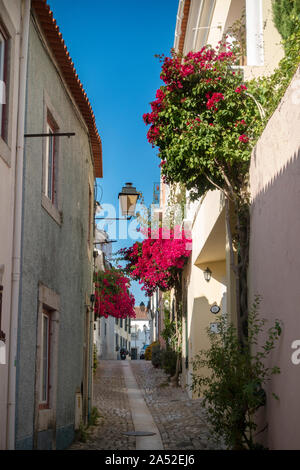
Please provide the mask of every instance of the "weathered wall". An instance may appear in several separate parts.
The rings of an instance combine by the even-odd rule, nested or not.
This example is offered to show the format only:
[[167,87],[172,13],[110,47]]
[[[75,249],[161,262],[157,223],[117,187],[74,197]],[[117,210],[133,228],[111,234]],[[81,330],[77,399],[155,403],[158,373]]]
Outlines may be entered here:
[[[219,320],[222,313],[226,313],[226,261],[213,261],[207,264],[213,273],[211,279],[208,283],[204,278],[203,272],[206,268],[206,265],[198,266],[192,263],[191,257],[183,272],[183,284],[187,290],[187,320],[183,319],[183,337],[182,352],[183,360],[182,364],[183,370],[182,382],[188,386],[187,389],[191,397],[193,395],[190,388],[192,384],[192,362],[200,350],[209,348],[210,343],[207,333],[207,328],[209,328],[211,323],[214,323]],[[211,313],[210,308],[213,304],[217,304],[221,309],[220,314],[215,314]],[[186,355],[188,357],[189,369],[186,368]],[[202,370],[201,373],[208,374],[208,370]],[[197,397],[196,393],[193,397]]]
[[[250,303],[256,294],[263,296],[260,312],[262,317],[268,319],[268,327],[273,325],[276,317],[283,322],[283,331],[278,345],[268,362],[269,366],[278,365],[282,372],[273,378],[267,387],[267,405],[264,413],[260,413],[260,426],[263,427],[268,421],[268,430],[262,437],[265,444],[271,449],[300,449],[300,426],[299,422],[300,410],[299,396],[300,382],[300,365],[293,364],[291,358],[293,351],[292,342],[300,339],[299,304],[299,283],[300,261],[299,251],[300,211],[299,185],[300,181],[300,134],[299,129],[300,119],[299,96],[300,74],[299,69],[279,106],[271,118],[252,155],[250,175],[251,194],[252,198],[249,279]],[[271,396],[273,391],[281,398],[278,402]]]
[[94,335],[95,343],[97,347],[97,351],[99,359],[111,360],[116,358],[115,343],[115,318],[111,316],[107,318],[102,317],[96,321],[96,329]]
[[[44,102],[45,92],[60,120],[61,126],[60,132],[75,132],[76,136],[69,139],[65,137],[60,138],[58,156],[58,186],[59,208],[62,212],[62,224],[57,223],[42,206],[43,138],[26,139],[24,181],[25,186],[23,214],[24,218],[22,250],[22,278],[18,358],[17,367],[17,415],[16,448],[31,448],[33,444],[34,400],[37,334],[38,284],[42,283],[57,294],[60,300],[58,349],[58,371],[56,423],[50,426],[50,431],[41,433],[38,439],[40,448],[50,448],[53,438],[57,448],[65,447],[72,441],[74,429],[75,391],[82,388],[83,366],[84,330],[91,323],[86,317],[85,304],[88,300],[91,292],[91,256],[87,245],[89,192],[88,187],[89,178],[93,189],[93,176],[89,141],[87,131],[78,114],[49,56],[42,43],[31,19],[29,46],[26,133],[38,133],[44,131]],[[56,428],[54,434],[51,428]]]

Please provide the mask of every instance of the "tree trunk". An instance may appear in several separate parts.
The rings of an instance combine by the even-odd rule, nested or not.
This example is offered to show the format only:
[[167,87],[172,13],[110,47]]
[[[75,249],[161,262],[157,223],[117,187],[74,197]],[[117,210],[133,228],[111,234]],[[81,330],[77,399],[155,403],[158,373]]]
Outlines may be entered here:
[[181,371],[181,360],[180,347],[182,339],[181,337],[181,333],[179,332],[178,319],[182,319],[182,313],[180,308],[180,304],[182,295],[182,291],[181,276],[180,274],[177,283],[176,281],[175,288],[175,302],[176,306],[175,311],[175,321],[177,341],[177,354],[176,369],[175,374],[171,379],[171,381],[175,387],[179,385],[179,375]]
[[248,275],[249,253],[249,247],[250,217],[248,204],[238,200],[237,209],[237,231],[238,253],[238,267],[239,289],[239,310],[238,315],[239,337],[242,342],[248,335],[248,284],[247,279]]
[[[234,235],[231,234],[229,203],[228,199],[226,197],[225,204],[225,212],[226,222],[230,251],[231,267],[235,275],[235,279],[237,322],[238,337],[242,343],[247,336],[248,299],[247,284],[247,276],[249,257],[249,227],[250,223],[249,210],[249,205],[240,198],[236,198],[234,201],[234,206],[236,217],[236,229]],[[237,248],[237,263],[236,265],[233,246],[234,241]]]

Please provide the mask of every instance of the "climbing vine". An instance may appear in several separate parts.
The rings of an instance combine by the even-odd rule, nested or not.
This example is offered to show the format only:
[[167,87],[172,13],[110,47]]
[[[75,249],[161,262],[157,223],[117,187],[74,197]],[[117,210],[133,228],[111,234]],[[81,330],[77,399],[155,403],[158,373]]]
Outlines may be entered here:
[[99,317],[103,316],[107,318],[111,316],[118,318],[135,318],[135,312],[134,310],[135,300],[133,296],[129,291],[130,279],[124,275],[121,271],[114,269],[96,272],[94,276],[95,288],[95,316]]

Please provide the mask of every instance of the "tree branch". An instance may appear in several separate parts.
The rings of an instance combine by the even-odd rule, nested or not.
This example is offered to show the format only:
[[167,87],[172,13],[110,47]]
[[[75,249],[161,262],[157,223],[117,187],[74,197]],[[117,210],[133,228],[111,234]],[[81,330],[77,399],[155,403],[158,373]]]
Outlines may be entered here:
[[225,196],[227,198],[233,201],[233,200],[229,194],[222,188],[211,180],[206,173],[203,173],[204,175],[210,183],[214,186],[215,186],[215,188],[221,191]]
[[216,164],[220,170],[225,181],[229,189],[232,196],[231,200],[235,200],[236,198],[235,193],[231,184],[224,170],[224,169],[220,163],[214,158],[214,160]]
[[229,201],[226,197],[225,202],[225,216],[227,232],[229,244],[230,252],[230,261],[231,267],[236,276],[238,276],[238,266],[235,264],[234,257],[233,245],[231,228],[230,223]]

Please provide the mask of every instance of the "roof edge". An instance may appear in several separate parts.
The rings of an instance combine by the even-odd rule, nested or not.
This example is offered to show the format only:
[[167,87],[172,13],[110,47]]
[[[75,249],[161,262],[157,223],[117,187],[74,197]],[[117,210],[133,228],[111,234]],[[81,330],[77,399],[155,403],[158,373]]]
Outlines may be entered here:
[[87,126],[89,134],[93,157],[95,177],[103,178],[102,146],[101,139],[97,128],[93,111],[87,95],[79,78],[60,31],[49,5],[47,4],[47,0],[32,0],[32,5],[49,46],[54,56],[63,77],[71,93]]

